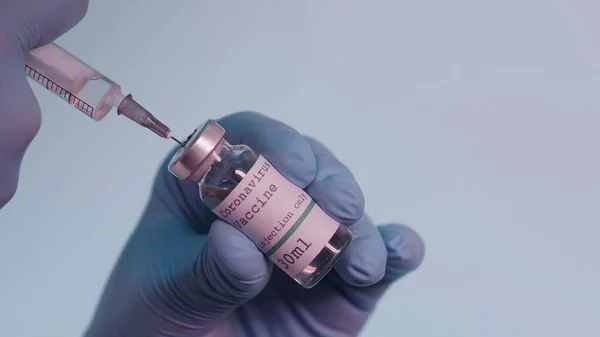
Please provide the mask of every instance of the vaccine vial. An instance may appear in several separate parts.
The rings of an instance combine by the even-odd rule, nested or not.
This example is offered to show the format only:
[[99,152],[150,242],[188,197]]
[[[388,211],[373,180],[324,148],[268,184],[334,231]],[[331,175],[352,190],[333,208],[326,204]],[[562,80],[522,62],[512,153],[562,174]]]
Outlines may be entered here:
[[243,233],[275,264],[302,286],[306,288],[313,288],[331,270],[343,251],[352,240],[352,232],[345,226],[337,222],[324,212],[306,192],[289,181],[265,158],[245,145],[231,145],[224,139],[225,131],[218,123],[209,120],[195,131],[173,157],[169,165],[169,171],[181,180],[190,179],[198,183],[201,200],[220,218]]

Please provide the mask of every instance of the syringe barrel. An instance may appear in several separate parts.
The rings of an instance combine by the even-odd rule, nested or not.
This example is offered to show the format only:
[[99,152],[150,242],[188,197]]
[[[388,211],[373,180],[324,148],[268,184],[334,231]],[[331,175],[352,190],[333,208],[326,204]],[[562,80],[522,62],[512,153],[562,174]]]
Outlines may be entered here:
[[56,44],[51,43],[31,51],[25,61],[25,71],[28,76],[59,96],[70,104],[96,121],[103,119],[113,107],[118,105],[123,98],[119,85]]

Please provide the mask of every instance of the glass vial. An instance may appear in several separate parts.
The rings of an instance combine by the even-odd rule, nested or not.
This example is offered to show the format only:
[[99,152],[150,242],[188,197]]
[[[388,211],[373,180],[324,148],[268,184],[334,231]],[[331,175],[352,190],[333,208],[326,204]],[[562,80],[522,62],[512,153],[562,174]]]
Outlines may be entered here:
[[175,154],[169,165],[170,172],[182,180],[191,179],[198,184],[201,199],[218,217],[244,233],[275,264],[302,286],[306,288],[312,288],[332,269],[342,252],[352,240],[352,234],[348,228],[329,217],[306,192],[284,178],[268,160],[245,145],[230,145],[224,138],[225,130],[216,122],[209,120],[192,134],[181,149]]

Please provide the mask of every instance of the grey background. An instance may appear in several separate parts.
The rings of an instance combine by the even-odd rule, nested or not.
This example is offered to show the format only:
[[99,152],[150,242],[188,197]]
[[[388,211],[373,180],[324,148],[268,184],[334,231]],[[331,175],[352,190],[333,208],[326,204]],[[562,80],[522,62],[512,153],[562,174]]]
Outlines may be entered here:
[[[600,245],[599,111],[600,53],[598,1],[464,1],[133,1],[93,1],[86,19],[58,42],[117,81],[183,137],[204,120],[245,109],[260,111],[322,140],[353,170],[367,197],[367,210],[378,223],[392,221],[410,224],[422,234],[429,250],[420,270],[392,288],[365,329],[363,336],[459,336],[464,337],[599,336],[600,303]],[[36,85],[35,90],[44,112],[42,129],[26,155],[17,197],[0,212],[0,325],[3,336],[78,336],[86,326],[110,270],[143,208],[157,165],[172,145],[114,114],[97,124]]]

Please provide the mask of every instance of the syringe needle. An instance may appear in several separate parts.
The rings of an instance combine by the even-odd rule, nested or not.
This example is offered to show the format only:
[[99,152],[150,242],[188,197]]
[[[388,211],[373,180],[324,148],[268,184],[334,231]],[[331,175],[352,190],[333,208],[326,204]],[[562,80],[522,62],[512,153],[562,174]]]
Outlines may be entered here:
[[172,136],[170,138],[180,145],[181,146],[182,146],[183,148],[184,144],[176,138]]

